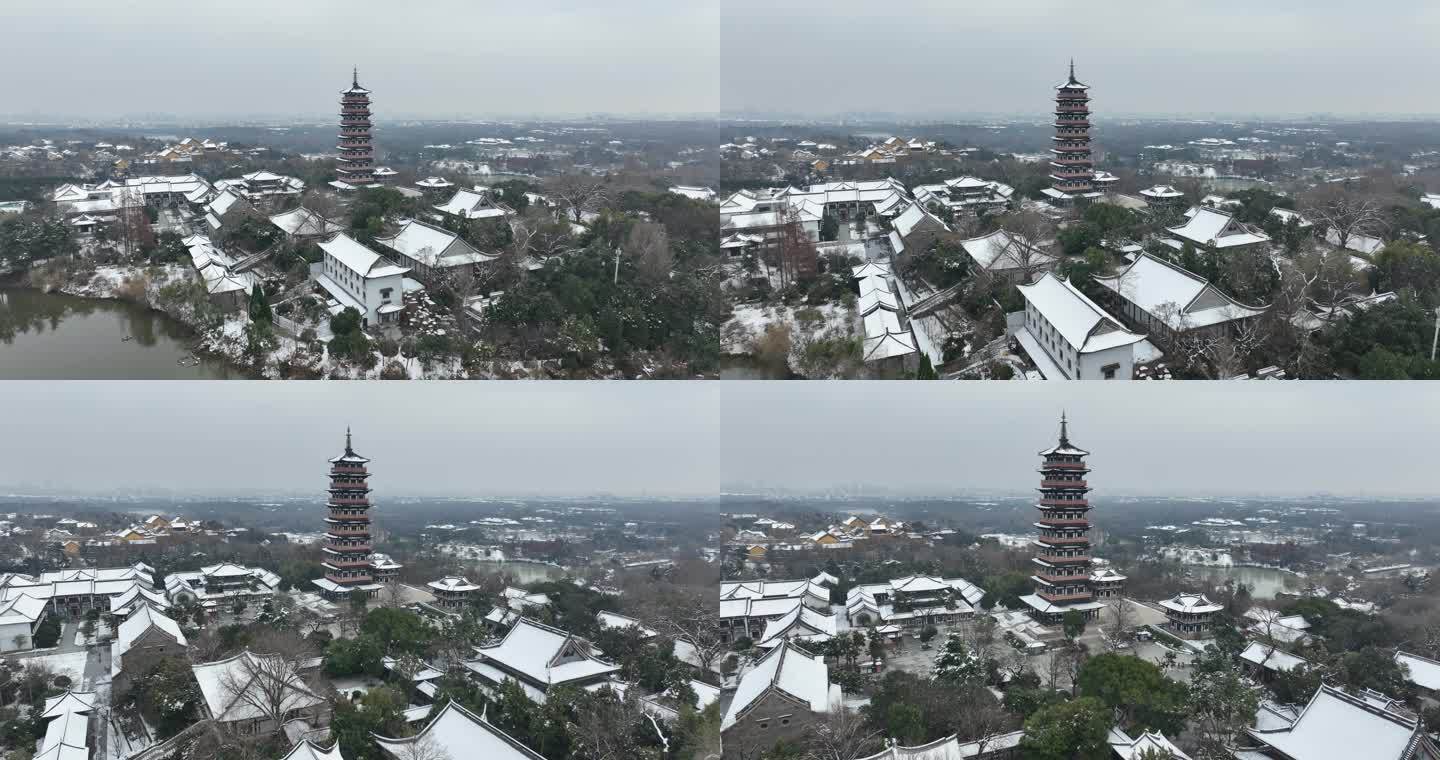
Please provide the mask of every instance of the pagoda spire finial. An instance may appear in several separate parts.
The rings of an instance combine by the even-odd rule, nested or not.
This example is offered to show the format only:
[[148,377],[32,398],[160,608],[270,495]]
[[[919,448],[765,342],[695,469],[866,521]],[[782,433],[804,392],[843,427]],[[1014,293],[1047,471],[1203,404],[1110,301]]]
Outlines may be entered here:
[[1070,60],[1069,75],[1069,83],[1075,83],[1076,81],[1074,61],[1073,56]]
[[1068,426],[1066,414],[1062,409],[1062,414],[1060,430],[1060,436],[1059,441],[1061,445],[1068,445],[1067,424]]
[[[352,70],[352,86],[358,88],[358,64]],[[1073,78],[1073,60],[1072,62],[1072,80]]]
[[347,426],[345,451],[347,455],[353,455],[352,443],[351,442],[351,430],[349,426]]

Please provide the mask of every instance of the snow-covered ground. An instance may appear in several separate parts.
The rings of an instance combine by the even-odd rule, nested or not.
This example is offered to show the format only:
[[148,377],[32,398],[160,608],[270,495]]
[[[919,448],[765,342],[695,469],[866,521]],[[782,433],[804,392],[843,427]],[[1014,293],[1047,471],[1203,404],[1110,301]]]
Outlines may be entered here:
[[83,650],[43,655],[23,659],[19,662],[23,665],[34,664],[42,664],[52,669],[56,676],[64,675],[70,678],[72,684],[79,685],[83,683],[84,672],[87,660],[87,651]]
[[822,321],[807,333],[815,337],[831,335],[852,336],[859,334],[861,324],[857,309],[840,304],[825,304],[820,306],[756,305],[741,305],[734,308],[732,318],[722,326],[722,350],[727,353],[738,354],[752,353],[755,341],[774,325],[788,325],[794,336],[803,331],[796,316],[798,312],[818,311]]

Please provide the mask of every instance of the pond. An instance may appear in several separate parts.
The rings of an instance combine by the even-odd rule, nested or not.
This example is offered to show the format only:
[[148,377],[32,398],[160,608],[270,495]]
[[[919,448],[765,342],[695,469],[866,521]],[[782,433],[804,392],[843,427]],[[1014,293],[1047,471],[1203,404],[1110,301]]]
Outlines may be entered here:
[[1197,577],[1206,579],[1212,583],[1219,585],[1229,580],[1245,584],[1250,588],[1252,597],[1258,599],[1274,599],[1279,592],[1287,590],[1298,590],[1303,587],[1303,579],[1291,573],[1275,569],[1256,567],[1218,567],[1188,566],[1186,569]]
[[527,562],[503,561],[499,562],[480,562],[475,565],[477,572],[485,574],[511,574],[519,584],[523,585],[561,579],[565,574],[563,570],[551,565]]
[[129,302],[90,299],[0,284],[0,379],[222,379],[246,377],[243,373],[219,361],[193,357],[194,332],[181,323],[165,315]]

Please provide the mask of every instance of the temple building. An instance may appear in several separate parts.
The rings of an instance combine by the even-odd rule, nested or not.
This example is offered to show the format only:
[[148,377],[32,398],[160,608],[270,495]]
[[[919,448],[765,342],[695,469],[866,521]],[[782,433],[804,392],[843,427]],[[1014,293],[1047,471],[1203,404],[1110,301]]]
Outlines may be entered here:
[[1088,86],[1077,80],[1072,60],[1068,82],[1057,86],[1055,117],[1050,179],[1051,187],[1044,190],[1045,195],[1058,202],[1067,203],[1080,196],[1088,197],[1095,194],[1095,174],[1091,149],[1089,96]]
[[[372,542],[367,463],[371,460],[354,453],[350,432],[347,428],[345,452],[331,460],[327,526],[323,548],[324,577],[312,581],[330,599],[346,596],[357,590],[373,595],[383,587],[378,581]],[[386,557],[384,577],[394,577],[400,566]]]
[[375,182],[374,151],[372,140],[372,132],[370,91],[358,85],[358,69],[354,72],[351,88],[342,91],[340,131],[337,148],[340,154],[337,167],[338,181],[353,188],[370,185]]
[[1068,439],[1066,417],[1062,414],[1058,445],[1042,452],[1041,479],[1036,507],[1041,515],[1034,524],[1037,534],[1034,544],[1038,551],[1031,561],[1038,567],[1031,577],[1035,588],[1034,593],[1021,598],[1037,618],[1045,622],[1058,622],[1065,613],[1073,610],[1081,612],[1089,619],[1096,617],[1105,604],[1097,601],[1092,585],[1092,566],[1088,493],[1090,489],[1085,478],[1089,470],[1085,462],[1088,452],[1072,445]]
[[1201,639],[1210,638],[1212,634],[1214,615],[1225,608],[1209,599],[1205,595],[1196,593],[1182,593],[1159,603],[1164,610],[1167,618],[1164,627],[1175,635],[1188,639]]

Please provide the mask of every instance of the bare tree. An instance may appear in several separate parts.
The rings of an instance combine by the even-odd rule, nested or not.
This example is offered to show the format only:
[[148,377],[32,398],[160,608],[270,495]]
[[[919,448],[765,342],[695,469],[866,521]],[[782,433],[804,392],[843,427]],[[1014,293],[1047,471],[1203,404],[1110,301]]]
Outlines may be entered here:
[[395,752],[396,760],[457,760],[431,733],[424,733],[398,748]]
[[1122,598],[1118,598],[1108,606],[1112,615],[1106,632],[1109,639],[1109,646],[1113,651],[1129,641],[1133,634],[1132,629],[1134,616],[1130,603]]
[[[626,760],[639,755],[640,748],[634,738],[634,728],[646,717],[638,699],[632,693],[624,697],[603,691],[586,697],[577,705],[573,724],[580,756],[588,760]],[[662,733],[661,741],[668,741]]]
[[1014,269],[1020,271],[1020,283],[1025,284],[1032,282],[1039,273],[1054,266],[1056,258],[1046,247],[1054,234],[1054,225],[1044,216],[1034,211],[1020,211],[1006,216],[1001,221],[1002,238],[1001,249],[995,260],[997,268]]
[[226,671],[221,679],[221,688],[228,698],[232,711],[236,705],[251,708],[247,711],[256,714],[267,724],[271,732],[279,731],[281,726],[293,711],[310,706],[320,700],[301,676],[300,661],[280,654],[259,655],[246,651],[239,656],[234,666]]
[[626,238],[624,248],[625,253],[634,259],[643,275],[652,280],[663,280],[669,276],[673,263],[674,256],[667,233],[662,225],[646,222],[639,222],[631,226]]
[[1378,236],[1385,226],[1385,216],[1380,204],[1371,197],[1348,192],[1342,187],[1331,185],[1324,188],[1311,199],[1306,213],[1327,230],[1327,240],[1331,231],[1335,235],[1334,245],[1343,250],[1347,249],[1351,241],[1358,236]]
[[817,265],[818,253],[815,246],[804,229],[799,216],[799,209],[784,201],[776,212],[777,233],[773,240],[773,250],[780,288],[784,289],[800,278],[814,273]]
[[1324,319],[1327,323],[1335,317],[1337,307],[1348,297],[1359,291],[1363,283],[1363,279],[1352,263],[1350,255],[1342,250],[1316,250],[1297,258],[1295,264],[1304,282],[1304,295],[1324,309]]
[[985,688],[971,690],[973,695],[958,702],[953,725],[958,738],[963,741],[978,743],[978,756],[984,756],[986,750],[996,738],[1012,730],[1014,726],[1014,718],[1008,713],[1003,708]]
[[645,617],[653,621],[657,630],[678,642],[685,641],[693,648],[696,660],[703,674],[711,672],[716,662],[726,649],[725,644],[721,638],[718,617],[718,604],[714,597],[704,592],[677,589],[662,600],[655,600],[653,608]]
[[807,728],[805,743],[805,760],[853,760],[873,753],[880,744],[880,731],[868,729],[862,717],[856,712],[842,706],[834,706],[823,721],[816,722]]
[[548,186],[549,193],[560,200],[562,206],[567,208],[575,223],[581,221],[583,214],[599,210],[607,200],[608,196],[604,179],[585,175],[564,175],[551,180]]

